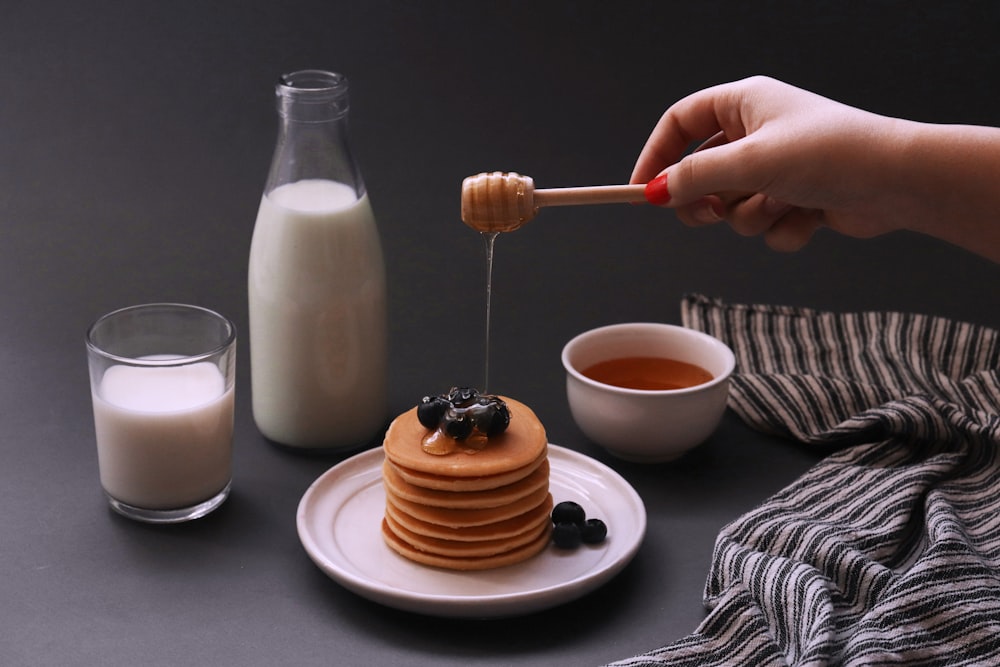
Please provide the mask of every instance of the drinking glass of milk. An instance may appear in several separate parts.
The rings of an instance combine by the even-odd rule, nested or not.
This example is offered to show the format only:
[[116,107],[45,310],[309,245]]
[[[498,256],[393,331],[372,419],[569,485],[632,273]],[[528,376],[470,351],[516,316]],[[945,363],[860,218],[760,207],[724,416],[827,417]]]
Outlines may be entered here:
[[222,504],[230,492],[233,425],[236,335],[232,321],[208,309],[184,304],[156,303],[123,308],[100,317],[87,331],[86,340],[101,484],[112,508],[126,517],[152,523],[176,523],[202,517]]

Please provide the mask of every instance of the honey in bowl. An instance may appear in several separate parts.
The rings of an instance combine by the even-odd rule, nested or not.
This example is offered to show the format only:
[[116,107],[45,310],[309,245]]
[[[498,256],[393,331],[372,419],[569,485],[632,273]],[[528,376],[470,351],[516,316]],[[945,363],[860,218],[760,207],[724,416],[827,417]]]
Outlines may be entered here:
[[713,375],[700,366],[671,358],[640,356],[609,359],[581,370],[583,375],[597,382],[629,389],[646,390],[671,390],[684,389],[708,382],[713,379]]

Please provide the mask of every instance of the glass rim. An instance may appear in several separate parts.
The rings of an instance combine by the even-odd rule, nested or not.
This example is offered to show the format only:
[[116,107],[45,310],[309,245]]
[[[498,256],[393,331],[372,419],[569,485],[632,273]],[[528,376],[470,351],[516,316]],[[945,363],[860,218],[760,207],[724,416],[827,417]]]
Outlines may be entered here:
[[343,74],[331,71],[319,69],[303,69],[280,75],[277,84],[279,91],[295,94],[341,95],[347,92],[348,86],[348,78]]
[[[97,318],[87,329],[85,339],[87,349],[108,360],[132,366],[157,367],[168,367],[183,366],[209,359],[222,353],[236,342],[237,333],[235,324],[227,317],[211,309],[196,305],[172,302],[155,302],[127,306],[111,311]],[[178,356],[165,359],[144,359],[111,353],[100,346],[94,341],[94,334],[102,324],[113,318],[130,312],[153,309],[170,309],[197,312],[224,323],[227,331],[226,335],[221,343],[203,352],[195,354]]]

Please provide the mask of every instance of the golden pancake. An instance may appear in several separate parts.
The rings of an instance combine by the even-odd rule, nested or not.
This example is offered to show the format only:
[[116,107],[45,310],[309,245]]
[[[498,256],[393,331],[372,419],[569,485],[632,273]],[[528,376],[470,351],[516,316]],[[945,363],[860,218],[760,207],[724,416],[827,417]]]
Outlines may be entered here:
[[[476,477],[452,477],[413,470],[392,462],[393,469],[408,483],[428,489],[456,492],[469,492],[493,489],[514,483],[525,478],[536,470],[547,458],[547,447],[536,459],[527,465],[505,473]],[[452,456],[466,456],[465,454],[457,453]]]
[[412,517],[435,525],[451,528],[468,528],[487,525],[515,517],[534,509],[543,503],[550,490],[546,487],[537,490],[520,499],[505,505],[474,510],[455,510],[444,507],[431,507],[400,498],[391,493],[386,493],[386,499],[402,511]]
[[454,509],[480,509],[507,505],[521,499],[542,488],[548,488],[549,472],[549,465],[547,460],[526,477],[513,483],[493,489],[466,492],[446,491],[425,488],[406,481],[391,462],[387,460],[383,464],[383,480],[387,493],[391,493],[398,498],[427,506]]
[[439,525],[417,518],[398,507],[392,498],[387,497],[385,514],[412,532],[429,537],[458,541],[477,541],[508,538],[521,534],[539,524],[547,522],[551,523],[550,516],[553,504],[551,496],[547,493],[542,503],[521,514],[487,524],[463,527],[451,527]]
[[389,427],[384,440],[384,450],[387,458],[399,466],[412,470],[448,477],[468,478],[489,476],[509,472],[530,465],[546,451],[547,437],[544,429],[534,412],[524,404],[502,396],[510,412],[510,424],[504,432],[490,438],[485,448],[472,454],[461,451],[441,456],[429,454],[423,450],[422,443],[429,430],[418,421],[416,406],[396,418]]
[[[416,407],[394,419],[384,438],[383,485],[386,503],[380,530],[388,547],[407,558],[427,565],[459,570],[480,570],[518,563],[540,552],[551,540],[553,499],[549,491],[549,469],[546,433],[533,411],[520,402],[502,397],[510,418],[501,433],[497,433],[492,421],[473,421],[472,429],[484,428],[492,433],[476,430],[467,439],[456,440],[439,429],[429,429],[420,423]],[[464,402],[479,396],[474,390],[455,389],[444,397],[448,409],[496,409],[495,404]],[[447,413],[448,425],[460,423],[467,413],[474,420],[495,418],[496,412]],[[424,402],[433,411],[444,404]]]
[[546,529],[532,542],[526,545],[494,556],[480,557],[453,557],[431,554],[420,550],[399,539],[388,527],[383,519],[382,528],[383,539],[389,547],[401,555],[413,561],[427,565],[455,570],[470,571],[489,569],[511,565],[524,561],[545,549],[549,543],[551,529]]
[[536,540],[543,532],[547,533],[550,529],[550,522],[543,522],[514,537],[500,539],[482,540],[472,542],[451,540],[429,537],[414,533],[396,522],[391,515],[386,515],[385,521],[388,528],[397,538],[413,548],[426,553],[442,556],[467,558],[474,557],[478,558],[497,555],[523,546]]
[[490,507],[479,509],[455,509],[427,506],[400,498],[391,493],[387,493],[387,499],[400,510],[413,517],[439,526],[454,528],[464,528],[492,524],[520,515],[537,507],[543,503],[548,495],[547,485],[526,496],[507,505]]

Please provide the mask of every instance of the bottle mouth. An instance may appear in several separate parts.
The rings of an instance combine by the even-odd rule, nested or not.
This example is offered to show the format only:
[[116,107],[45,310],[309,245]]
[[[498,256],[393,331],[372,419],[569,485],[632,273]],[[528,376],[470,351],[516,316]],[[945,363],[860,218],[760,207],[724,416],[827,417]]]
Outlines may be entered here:
[[329,71],[314,69],[307,69],[284,74],[279,77],[279,86],[299,91],[328,92],[335,92],[346,90],[348,81],[345,75]]
[[276,94],[279,113],[289,118],[301,120],[315,120],[335,118],[346,114],[349,106],[348,93],[348,80],[345,75],[329,71],[314,69],[306,69],[280,75],[276,88]]

